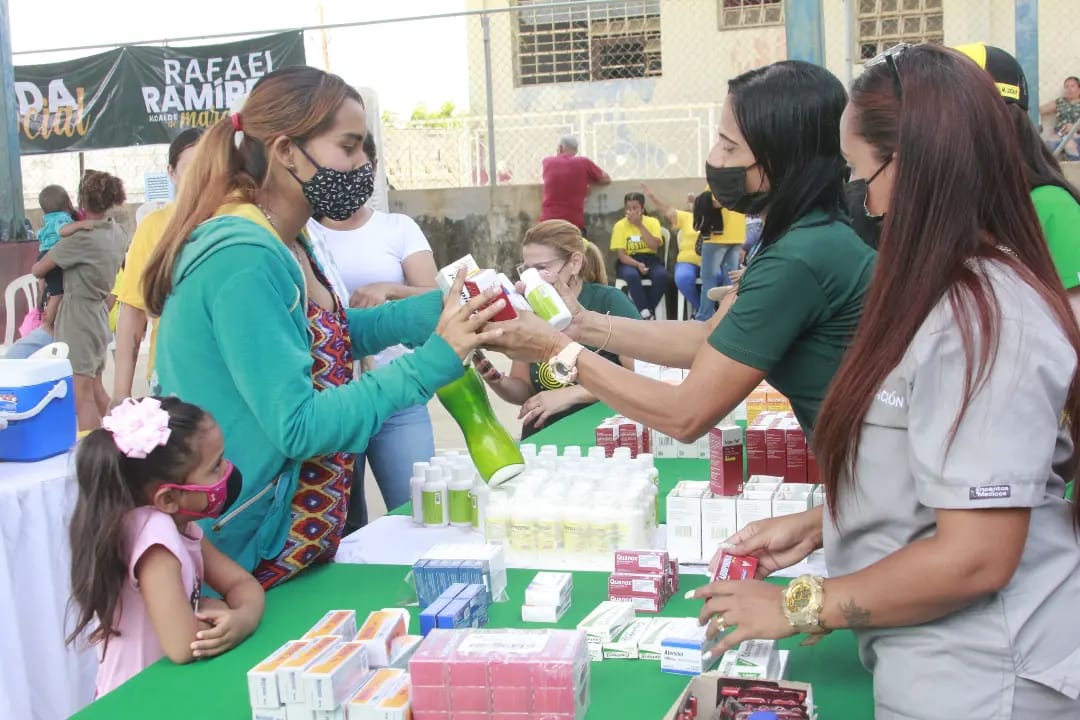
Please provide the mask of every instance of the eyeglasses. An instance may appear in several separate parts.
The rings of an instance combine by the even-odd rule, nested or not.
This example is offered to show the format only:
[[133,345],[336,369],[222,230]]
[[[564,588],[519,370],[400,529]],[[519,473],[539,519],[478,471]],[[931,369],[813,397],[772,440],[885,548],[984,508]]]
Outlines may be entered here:
[[902,80],[897,67],[897,58],[915,45],[908,43],[900,43],[889,48],[864,64],[864,69],[869,68],[884,63],[888,66],[892,73],[896,94],[898,99],[903,99],[903,89]]
[[525,270],[534,269],[540,273],[555,276],[568,264],[564,261],[555,268],[549,267],[559,260],[553,260],[531,265],[524,263],[517,264],[516,269],[519,279]]

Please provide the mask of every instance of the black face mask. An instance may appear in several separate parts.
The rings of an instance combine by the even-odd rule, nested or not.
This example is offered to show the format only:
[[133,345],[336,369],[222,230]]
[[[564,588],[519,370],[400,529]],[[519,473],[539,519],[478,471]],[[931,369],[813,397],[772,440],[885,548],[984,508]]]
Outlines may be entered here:
[[860,179],[846,183],[844,189],[846,207],[852,222],[852,227],[864,242],[874,249],[879,247],[884,215],[871,215],[866,205],[869,184],[878,177],[891,161],[891,156],[867,179]]
[[370,199],[374,189],[374,169],[371,162],[347,172],[340,171],[322,166],[315,162],[301,145],[296,146],[316,168],[316,172],[308,181],[303,181],[291,169],[290,172],[300,184],[304,194],[313,210],[313,216],[324,217],[337,221],[345,220],[351,217]]
[[711,192],[721,206],[730,211],[739,213],[756,215],[761,213],[768,203],[769,193],[762,191],[747,192],[745,188],[747,171],[755,165],[747,167],[728,167],[718,168],[706,163],[706,180]]
[[861,179],[846,183],[844,188],[845,202],[851,221],[852,227],[862,240],[872,248],[877,249],[879,244],[884,215],[870,215],[866,208],[866,203],[868,184],[867,180]]

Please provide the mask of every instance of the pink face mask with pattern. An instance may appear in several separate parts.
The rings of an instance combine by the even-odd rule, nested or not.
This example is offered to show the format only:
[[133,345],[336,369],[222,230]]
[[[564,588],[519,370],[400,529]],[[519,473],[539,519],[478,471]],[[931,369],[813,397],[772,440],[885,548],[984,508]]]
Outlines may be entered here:
[[224,473],[217,483],[210,485],[164,483],[159,486],[158,491],[170,489],[189,492],[197,492],[207,494],[207,507],[202,511],[194,511],[183,509],[178,510],[179,514],[195,518],[217,518],[229,508],[239,496],[242,489],[242,476],[240,470],[233,465],[230,461],[226,460]]

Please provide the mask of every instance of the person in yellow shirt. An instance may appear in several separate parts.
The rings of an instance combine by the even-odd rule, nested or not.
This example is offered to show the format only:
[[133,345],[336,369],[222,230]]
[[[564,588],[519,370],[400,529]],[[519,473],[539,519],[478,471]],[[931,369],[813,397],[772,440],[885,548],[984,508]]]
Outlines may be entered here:
[[[658,214],[666,220],[673,231],[677,232],[677,255],[674,270],[674,282],[679,291],[685,298],[692,308],[691,318],[697,315],[701,296],[698,280],[700,276],[701,256],[697,251],[698,231],[694,228],[693,213],[688,210],[680,210],[656,196],[645,183],[641,183],[642,191],[657,210]],[[688,207],[692,209],[695,197],[692,193],[687,196]]]
[[[663,243],[662,230],[658,219],[644,213],[645,196],[638,192],[632,192],[625,195],[624,202],[625,216],[614,225],[609,248],[617,254],[616,275],[627,283],[629,294],[643,319],[652,319],[655,309],[663,299],[669,282],[668,272],[659,251]],[[647,289],[642,281],[647,278],[652,282]]]
[[[720,228],[713,227],[709,236],[702,239],[701,248],[701,275],[700,304],[695,318],[705,322],[712,317],[716,310],[716,303],[708,297],[709,291],[718,286],[730,286],[735,280],[731,274],[739,268],[743,245],[746,239],[747,216],[724,208],[718,208],[723,221]],[[717,205],[714,197],[713,204]]]
[[[112,399],[115,402],[131,396],[135,369],[142,340],[145,336],[148,319],[142,286],[143,271],[158,243],[171,216],[173,206],[170,204],[149,214],[139,223],[126,255],[123,278],[118,282],[115,292],[120,307],[116,323],[115,340],[115,369]],[[168,158],[168,174],[174,185],[178,188],[184,171],[194,154],[194,149],[202,133],[202,129],[190,128],[181,132],[170,144]],[[155,322],[151,335],[147,374],[148,381],[153,377],[154,356],[158,326]]]

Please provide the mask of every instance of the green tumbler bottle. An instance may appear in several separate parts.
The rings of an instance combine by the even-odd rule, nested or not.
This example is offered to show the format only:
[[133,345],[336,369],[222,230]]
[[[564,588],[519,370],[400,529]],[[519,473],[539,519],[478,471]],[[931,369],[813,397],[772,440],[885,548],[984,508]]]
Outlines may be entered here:
[[472,460],[484,481],[492,486],[499,486],[524,471],[524,460],[519,448],[510,435],[494,416],[483,382],[476,370],[471,365],[466,367],[462,377],[440,389],[436,393],[440,401],[461,428]]

